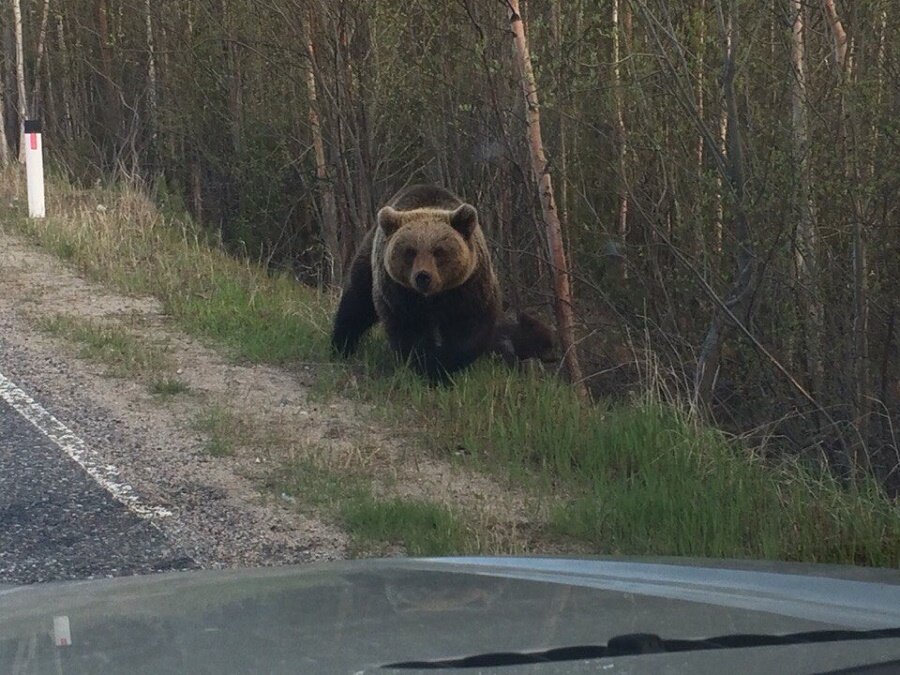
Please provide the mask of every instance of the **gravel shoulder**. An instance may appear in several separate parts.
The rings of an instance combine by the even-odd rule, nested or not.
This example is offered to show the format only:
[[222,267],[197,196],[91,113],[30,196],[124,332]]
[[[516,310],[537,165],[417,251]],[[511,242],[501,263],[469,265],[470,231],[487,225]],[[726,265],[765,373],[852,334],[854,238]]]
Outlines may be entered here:
[[[16,236],[0,233],[0,370],[79,436],[106,461],[119,469],[122,480],[133,487],[144,503],[166,508],[174,515],[154,521],[172,544],[203,567],[294,563],[344,558],[348,540],[339,529],[297,511],[261,489],[260,479],[271,459],[262,452],[214,458],[204,450],[204,438],[190,426],[200,396],[242,400],[251,406],[258,404],[258,382],[287,382],[289,376],[266,369],[233,366],[217,354],[166,328],[166,318],[155,299],[121,297],[80,279],[52,257],[36,251]],[[48,337],[34,327],[41,318],[60,314],[112,320],[126,316],[132,324],[138,316],[154,333],[169,332],[168,353],[195,395],[161,403],[141,382],[106,375],[104,366],[77,358],[76,348],[65,340]],[[284,419],[308,407],[297,384],[285,390],[274,413]]]
[[[155,298],[122,296],[81,278],[62,262],[0,227],[0,370],[82,438],[104,460],[116,467],[145,503],[167,509],[174,515],[154,521],[174,547],[202,567],[270,565],[340,559],[354,551],[346,533],[300,501],[272,490],[273,478],[288,463],[301,458],[339,475],[343,472],[366,479],[377,496],[427,499],[465,512],[486,550],[516,552],[528,550],[535,517],[533,501],[511,487],[435,457],[378,422],[365,404],[332,397],[325,401],[311,393],[316,364],[289,369],[239,363],[180,332]],[[145,377],[113,375],[105,364],[85,359],[71,340],[39,330],[42,321],[63,316],[120,326],[164,350],[167,370],[160,376],[171,376],[186,384],[187,393],[163,397],[151,394]],[[209,451],[209,430],[198,429],[197,418],[206,410],[226,411],[228,420],[239,420],[239,429],[225,429],[232,447],[220,456]]]

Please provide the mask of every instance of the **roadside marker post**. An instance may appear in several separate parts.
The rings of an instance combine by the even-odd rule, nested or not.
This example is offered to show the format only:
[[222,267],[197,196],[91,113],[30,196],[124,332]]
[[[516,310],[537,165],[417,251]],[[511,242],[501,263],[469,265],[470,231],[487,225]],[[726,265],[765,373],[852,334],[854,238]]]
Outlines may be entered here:
[[44,179],[42,151],[41,125],[39,120],[24,120],[25,155],[26,175],[29,217],[34,218],[45,218],[45,202]]

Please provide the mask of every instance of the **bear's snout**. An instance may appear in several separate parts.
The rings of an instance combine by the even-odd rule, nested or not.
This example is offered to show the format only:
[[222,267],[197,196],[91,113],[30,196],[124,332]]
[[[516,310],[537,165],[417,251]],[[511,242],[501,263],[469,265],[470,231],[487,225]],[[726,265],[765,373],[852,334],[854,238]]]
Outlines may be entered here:
[[416,290],[423,294],[428,292],[431,286],[432,281],[432,277],[430,273],[426,271],[420,271],[415,274],[413,279]]

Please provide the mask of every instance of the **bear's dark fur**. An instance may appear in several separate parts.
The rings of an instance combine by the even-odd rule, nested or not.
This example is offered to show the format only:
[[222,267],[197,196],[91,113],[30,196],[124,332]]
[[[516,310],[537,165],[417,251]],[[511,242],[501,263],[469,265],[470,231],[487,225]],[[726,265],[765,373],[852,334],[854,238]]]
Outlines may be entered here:
[[342,356],[352,354],[365,332],[380,319],[392,350],[419,372],[433,381],[441,381],[495,347],[495,334],[501,311],[501,299],[489,252],[474,208],[443,188],[429,185],[413,185],[402,190],[378,213],[377,222],[362,242],[351,267],[349,277],[336,314],[332,335],[332,345]]
[[493,352],[501,357],[507,365],[512,366],[529,359],[552,360],[555,347],[555,341],[553,331],[540,320],[524,312],[519,312],[514,319],[505,317],[499,321],[495,337],[495,347]]

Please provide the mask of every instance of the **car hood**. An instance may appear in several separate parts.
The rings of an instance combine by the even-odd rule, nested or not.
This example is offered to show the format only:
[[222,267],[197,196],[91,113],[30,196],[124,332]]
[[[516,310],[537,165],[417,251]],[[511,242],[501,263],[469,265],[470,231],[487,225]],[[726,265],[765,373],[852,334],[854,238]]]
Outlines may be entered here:
[[0,589],[0,673],[335,673],[412,672],[440,667],[449,672],[597,672],[722,672],[737,666],[742,673],[813,673],[900,660],[900,575],[899,571],[756,562],[474,557],[465,558],[364,560],[273,568],[187,572],[103,580],[53,583]]

